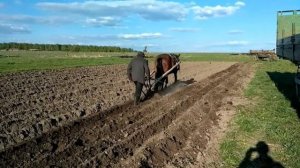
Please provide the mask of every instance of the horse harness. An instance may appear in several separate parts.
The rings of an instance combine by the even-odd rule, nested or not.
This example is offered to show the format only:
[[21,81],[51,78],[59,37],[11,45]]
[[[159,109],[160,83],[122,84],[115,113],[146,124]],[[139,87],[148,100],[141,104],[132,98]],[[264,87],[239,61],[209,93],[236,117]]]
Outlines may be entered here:
[[[178,61],[179,63],[179,59],[175,56],[172,54],[168,54],[171,58],[174,66]],[[177,65],[177,69],[179,70],[179,65]]]

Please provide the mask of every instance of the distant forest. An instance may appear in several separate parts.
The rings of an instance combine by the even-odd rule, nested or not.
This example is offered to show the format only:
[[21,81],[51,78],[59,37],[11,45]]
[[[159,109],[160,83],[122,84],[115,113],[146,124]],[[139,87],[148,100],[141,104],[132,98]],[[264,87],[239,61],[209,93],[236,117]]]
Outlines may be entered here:
[[12,42],[10,43],[0,43],[0,50],[22,50],[41,51],[63,51],[82,52],[133,52],[134,50],[130,48],[124,48],[113,46],[104,46],[84,45],[80,45],[60,44],[41,44],[21,43],[16,43]]

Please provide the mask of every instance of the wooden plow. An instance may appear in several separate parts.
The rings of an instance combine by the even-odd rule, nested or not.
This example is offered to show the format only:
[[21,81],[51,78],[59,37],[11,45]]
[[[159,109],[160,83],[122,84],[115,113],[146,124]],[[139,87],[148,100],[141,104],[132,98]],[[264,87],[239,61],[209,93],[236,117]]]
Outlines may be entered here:
[[152,94],[150,93],[154,93],[154,88],[156,84],[162,82],[161,80],[165,77],[175,68],[180,64],[180,61],[178,62],[171,68],[160,77],[157,79],[156,80],[154,75],[156,71],[153,71],[150,75],[149,79],[146,79],[145,85],[145,89],[142,90],[142,92],[144,96],[143,100],[144,99],[145,99],[150,95]]

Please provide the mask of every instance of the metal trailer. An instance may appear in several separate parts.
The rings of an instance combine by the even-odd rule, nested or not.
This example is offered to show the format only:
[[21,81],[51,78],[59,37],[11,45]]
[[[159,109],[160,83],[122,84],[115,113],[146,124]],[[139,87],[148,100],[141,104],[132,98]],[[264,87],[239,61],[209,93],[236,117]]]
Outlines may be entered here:
[[298,98],[300,98],[300,10],[289,10],[287,11],[278,11],[277,14],[277,34],[276,49],[276,53],[279,58],[287,59],[293,62],[297,67],[297,72],[295,77],[296,89],[296,93]]

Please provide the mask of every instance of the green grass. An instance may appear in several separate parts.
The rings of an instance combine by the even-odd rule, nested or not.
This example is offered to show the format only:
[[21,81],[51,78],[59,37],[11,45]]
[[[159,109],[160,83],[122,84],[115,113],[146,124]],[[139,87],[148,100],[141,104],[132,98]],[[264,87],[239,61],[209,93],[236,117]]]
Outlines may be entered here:
[[126,58],[111,57],[91,58],[52,58],[24,57],[20,58],[12,57],[9,57],[5,58],[0,58],[1,62],[0,63],[0,73],[15,72],[19,71],[34,70],[55,69],[67,68],[72,67],[78,67],[91,66],[102,65],[123,64],[128,63],[130,59]]
[[293,168],[300,167],[300,130],[299,117],[296,110],[298,107],[297,101],[295,93],[294,78],[296,66],[288,61],[284,61],[269,62],[262,62],[258,63],[255,77],[250,83],[245,92],[246,97],[252,102],[248,105],[242,106],[238,108],[238,111],[232,123],[230,131],[220,146],[223,160],[226,168],[229,167],[237,167],[244,157],[247,150],[251,147],[255,147],[256,143],[260,141],[263,141],[267,143],[270,149],[269,155],[275,160],[279,162],[284,166]]
[[95,58],[111,56],[122,56],[127,55],[132,56],[136,54],[133,52],[76,52],[56,51],[32,51],[20,50],[18,51],[0,51],[0,56],[4,56],[21,57],[32,57],[47,58],[51,57],[52,58]]
[[181,60],[186,61],[218,61],[235,62],[246,62],[254,60],[254,58],[249,56],[237,54],[223,53],[185,53],[181,54]]
[[53,69],[57,69],[75,67],[80,67],[101,65],[124,64],[128,63],[130,60],[130,58],[122,58],[114,56],[114,54],[120,54],[118,53],[110,53],[113,55],[110,57],[107,55],[103,56],[102,57],[103,53],[98,53],[99,56],[97,58],[97,53],[78,53],[56,52],[34,52],[15,51],[11,52],[0,52],[0,73],[4,73],[21,71],[36,70]]
[[[118,56],[135,56],[137,53],[118,53],[84,52],[73,52],[51,51],[0,51],[0,73],[5,73],[23,71],[33,70],[56,69],[75,67],[96,66],[100,65],[123,64],[127,64],[130,60],[130,58],[121,58]],[[217,53],[184,53],[180,55],[182,61],[236,61],[248,61],[252,59],[251,57],[240,55],[236,55]],[[147,53],[147,56],[151,56],[154,57],[161,53]],[[149,62],[154,62],[153,59],[149,59]]]

